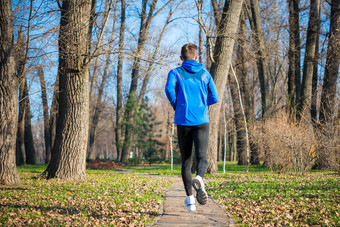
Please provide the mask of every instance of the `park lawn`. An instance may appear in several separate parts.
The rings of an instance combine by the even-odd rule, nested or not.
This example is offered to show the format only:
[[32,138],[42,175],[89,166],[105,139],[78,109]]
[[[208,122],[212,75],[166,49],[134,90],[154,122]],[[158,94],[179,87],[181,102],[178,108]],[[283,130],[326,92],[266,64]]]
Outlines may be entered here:
[[[301,176],[293,174],[281,174],[273,173],[267,168],[259,166],[251,166],[248,173],[245,172],[246,166],[239,166],[234,162],[227,162],[225,175],[223,172],[223,162],[218,164],[219,170],[219,174],[215,175],[206,174],[207,183],[206,186],[209,196],[211,196],[232,215],[235,223],[240,225],[251,226],[314,226],[340,226],[340,195],[339,191],[340,187],[340,176],[336,173],[321,171],[314,171]],[[170,165],[160,165],[152,168],[144,167],[135,169],[130,171],[144,173],[166,175],[170,173]],[[172,175],[176,175],[180,176],[180,166],[175,164]]]
[[154,178],[131,174],[119,174],[115,173],[111,170],[87,170],[87,181],[65,181],[54,179],[49,180],[38,178],[47,165],[36,165],[34,166],[28,166],[18,167],[19,172],[23,185],[12,187],[0,187],[0,225],[11,226],[41,225],[56,226],[70,226],[97,225],[101,226],[105,225],[118,226],[144,226],[153,221],[159,212],[160,206],[163,202],[163,197],[165,190],[173,181],[162,178]]

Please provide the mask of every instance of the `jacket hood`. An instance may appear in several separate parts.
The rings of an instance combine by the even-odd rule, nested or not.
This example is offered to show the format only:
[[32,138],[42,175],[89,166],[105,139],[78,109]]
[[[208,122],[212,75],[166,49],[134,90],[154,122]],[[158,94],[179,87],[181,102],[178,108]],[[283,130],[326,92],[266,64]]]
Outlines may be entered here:
[[198,72],[204,68],[204,65],[194,60],[187,60],[182,63],[182,66],[185,70],[189,72],[194,73]]

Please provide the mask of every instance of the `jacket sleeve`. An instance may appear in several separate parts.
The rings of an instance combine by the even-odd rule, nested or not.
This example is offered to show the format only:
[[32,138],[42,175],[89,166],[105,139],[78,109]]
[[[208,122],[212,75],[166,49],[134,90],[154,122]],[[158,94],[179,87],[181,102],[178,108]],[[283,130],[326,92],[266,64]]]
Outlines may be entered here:
[[212,105],[218,102],[219,96],[218,98],[218,93],[214,82],[213,79],[209,73],[210,79],[209,77],[208,88],[208,95],[207,102],[208,106],[211,105]]
[[175,73],[172,71],[170,71],[167,78],[167,82],[165,88],[165,92],[167,97],[170,102],[170,103],[174,109],[176,108],[176,104],[177,100],[176,95],[176,87],[177,79]]

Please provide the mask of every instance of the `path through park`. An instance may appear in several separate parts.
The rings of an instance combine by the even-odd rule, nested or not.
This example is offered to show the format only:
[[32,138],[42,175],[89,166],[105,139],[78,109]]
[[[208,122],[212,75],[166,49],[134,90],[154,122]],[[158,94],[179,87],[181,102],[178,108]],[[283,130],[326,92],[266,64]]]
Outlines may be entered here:
[[232,226],[233,223],[231,217],[227,214],[225,210],[218,205],[209,197],[208,201],[206,205],[202,206],[197,203],[195,212],[187,212],[184,205],[185,193],[182,182],[180,178],[173,178],[176,182],[168,188],[165,196],[165,200],[162,213],[151,226],[163,227],[172,226]]

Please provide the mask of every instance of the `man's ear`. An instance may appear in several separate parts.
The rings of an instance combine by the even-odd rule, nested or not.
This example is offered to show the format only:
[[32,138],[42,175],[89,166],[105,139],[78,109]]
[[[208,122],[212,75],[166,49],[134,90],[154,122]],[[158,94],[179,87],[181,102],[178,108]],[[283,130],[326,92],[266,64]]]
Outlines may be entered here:
[[198,57],[197,56],[196,54],[194,60],[196,61]]
[[184,61],[182,56],[180,56],[180,58],[183,62]]

